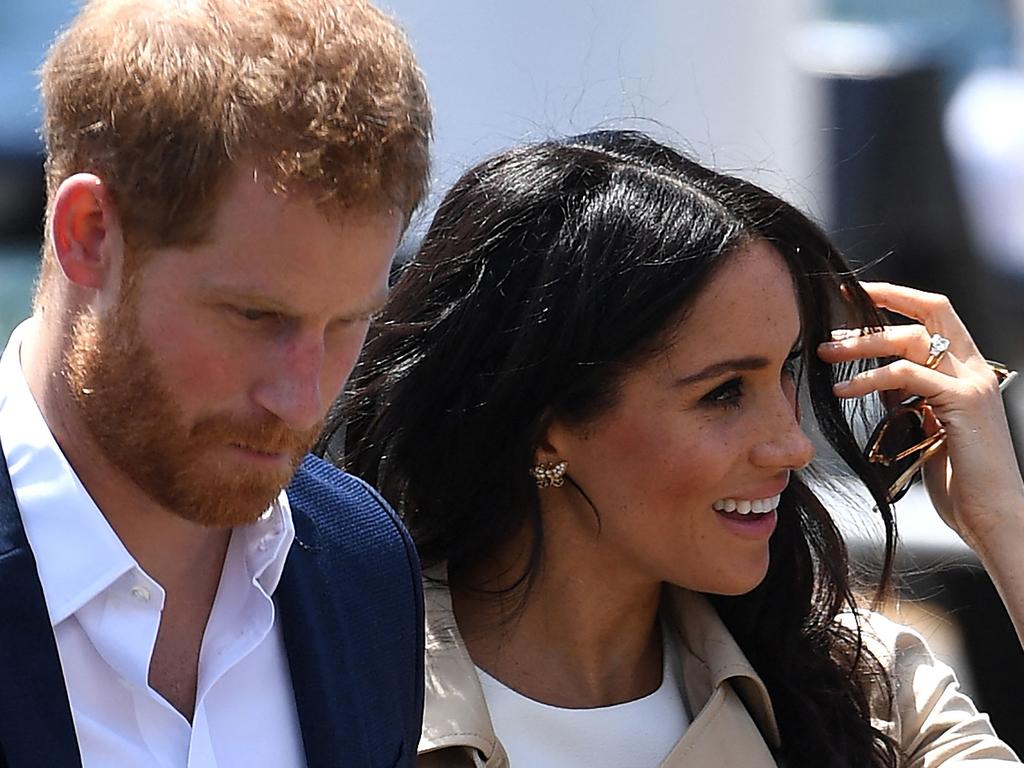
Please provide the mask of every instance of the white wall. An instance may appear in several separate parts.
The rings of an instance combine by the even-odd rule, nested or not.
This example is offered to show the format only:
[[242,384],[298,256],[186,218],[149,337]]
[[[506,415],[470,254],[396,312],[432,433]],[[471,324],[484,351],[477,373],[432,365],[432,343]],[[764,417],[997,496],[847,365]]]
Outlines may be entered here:
[[812,83],[800,72],[791,54],[792,42],[815,0],[500,0],[378,0],[407,30],[426,74],[436,111],[436,188],[443,190],[474,160],[520,140],[586,130],[598,125],[639,127],[688,148],[700,158],[759,181],[816,214],[822,210],[818,100]]
[[[691,150],[705,161],[752,177],[816,213],[821,211],[820,142],[814,127],[819,122],[816,92],[794,63],[790,50],[801,23],[820,0],[373,0],[392,13],[408,31],[427,76],[436,109],[436,189],[443,190],[474,160],[518,141],[591,129],[598,125],[640,127]],[[76,5],[76,0],[0,0],[0,103],[6,105],[0,119],[0,143],[32,141],[38,114],[34,70],[39,64],[54,30],[68,20]]]

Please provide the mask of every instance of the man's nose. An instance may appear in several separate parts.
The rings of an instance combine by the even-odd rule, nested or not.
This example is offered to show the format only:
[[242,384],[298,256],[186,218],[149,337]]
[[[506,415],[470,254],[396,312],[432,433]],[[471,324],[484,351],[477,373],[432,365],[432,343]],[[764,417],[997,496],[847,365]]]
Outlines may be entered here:
[[324,417],[330,403],[325,403],[321,383],[325,362],[325,348],[322,337],[313,339],[308,338],[290,342],[280,355],[266,363],[274,369],[265,371],[253,394],[253,398],[257,405],[276,416],[293,430],[307,430],[316,427]]

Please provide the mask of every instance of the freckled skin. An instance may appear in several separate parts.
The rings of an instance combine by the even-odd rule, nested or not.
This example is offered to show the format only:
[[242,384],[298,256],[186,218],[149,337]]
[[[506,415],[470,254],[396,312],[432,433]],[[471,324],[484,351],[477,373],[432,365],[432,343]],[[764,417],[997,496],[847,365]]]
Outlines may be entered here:
[[[710,593],[735,594],[749,591],[763,579],[769,563],[768,540],[739,537],[711,507],[720,498],[765,498],[781,491],[791,470],[806,465],[813,456],[813,447],[797,423],[795,386],[786,362],[800,333],[799,309],[791,277],[782,258],[767,243],[755,242],[729,257],[699,296],[667,348],[625,376],[616,405],[594,422],[580,427],[555,423],[548,434],[549,449],[569,463],[569,473],[595,505],[602,521],[599,533],[591,507],[567,483],[558,494],[541,494],[550,556],[570,559],[572,571],[585,580],[590,572],[598,583],[641,584],[662,581]],[[749,370],[727,370],[704,380],[681,385],[680,380],[722,360],[760,358],[762,364]]]
[[327,213],[305,198],[277,195],[241,171],[229,183],[207,239],[199,246],[160,248],[146,255],[116,308],[107,314],[86,316],[78,329],[70,366],[73,392],[104,455],[132,483],[171,513],[201,524],[226,527],[254,520],[289,481],[295,468],[316,437],[325,414],[353,368],[368,329],[369,315],[384,302],[389,269],[403,223],[399,214],[359,209]]
[[[165,249],[146,265],[141,292],[139,322],[168,385],[179,394],[183,409],[193,412],[227,409],[244,418],[266,408],[294,427],[307,427],[320,420],[354,365],[367,329],[366,311],[386,294],[388,271],[401,229],[400,216],[357,211],[343,212],[331,220],[309,201],[287,199],[270,193],[258,183],[241,183],[225,198],[210,244],[190,249]],[[231,314],[217,287],[263,298],[281,308],[286,320],[248,321]]]

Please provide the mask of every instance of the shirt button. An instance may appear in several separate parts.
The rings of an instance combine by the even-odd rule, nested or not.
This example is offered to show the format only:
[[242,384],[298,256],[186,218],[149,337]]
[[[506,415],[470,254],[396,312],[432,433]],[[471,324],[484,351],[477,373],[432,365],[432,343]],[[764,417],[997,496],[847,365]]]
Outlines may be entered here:
[[270,546],[271,542],[274,540],[275,536],[271,535],[265,535],[259,539],[257,546],[260,551],[267,551]]
[[130,592],[133,598],[143,602],[149,602],[151,595],[149,590],[146,586],[138,585],[133,587],[132,587]]

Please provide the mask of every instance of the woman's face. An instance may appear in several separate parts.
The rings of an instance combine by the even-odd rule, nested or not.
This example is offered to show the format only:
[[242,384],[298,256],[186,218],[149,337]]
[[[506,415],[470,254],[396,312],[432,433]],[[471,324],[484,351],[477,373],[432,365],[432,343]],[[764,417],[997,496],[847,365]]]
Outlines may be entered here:
[[625,376],[615,406],[584,426],[552,425],[540,459],[566,459],[569,474],[596,507],[601,523],[571,483],[540,491],[550,553],[588,561],[606,577],[637,581],[666,582],[709,593],[738,594],[751,590],[765,577],[769,560],[768,542],[776,525],[775,505],[793,470],[807,465],[814,450],[797,421],[795,381],[801,326],[794,285],[785,262],[770,244],[757,240],[729,256],[698,297],[666,348]]

